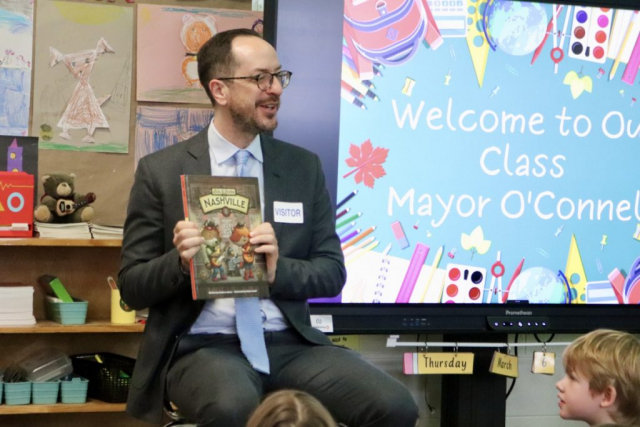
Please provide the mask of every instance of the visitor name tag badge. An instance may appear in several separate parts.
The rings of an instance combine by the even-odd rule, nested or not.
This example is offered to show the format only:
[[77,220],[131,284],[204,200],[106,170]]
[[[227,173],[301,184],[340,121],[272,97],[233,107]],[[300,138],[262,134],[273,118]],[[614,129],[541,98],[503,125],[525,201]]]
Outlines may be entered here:
[[274,221],[278,223],[303,224],[303,217],[303,204],[299,202],[284,202],[274,201]]

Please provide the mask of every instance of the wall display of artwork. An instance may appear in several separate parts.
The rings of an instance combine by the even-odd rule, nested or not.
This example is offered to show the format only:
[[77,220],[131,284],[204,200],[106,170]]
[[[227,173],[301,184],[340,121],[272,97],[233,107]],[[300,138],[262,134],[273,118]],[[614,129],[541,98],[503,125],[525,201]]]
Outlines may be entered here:
[[219,32],[235,28],[251,28],[261,32],[263,12],[171,6],[140,4],[138,8],[137,29],[137,101],[211,104],[198,80],[196,54],[203,43]]
[[28,129],[31,82],[33,23],[33,6],[32,1],[0,0],[0,101],[0,135],[27,135]]
[[37,3],[38,28],[35,45],[34,110],[31,133],[40,137],[40,149],[107,152],[112,153],[128,153],[133,32],[133,11],[130,7],[94,5],[68,2],[49,1]]
[[207,109],[160,107],[141,106],[137,108],[136,117],[135,150],[135,165],[137,166],[139,160],[146,155],[185,140],[195,135],[210,123],[213,116],[213,110]]
[[[262,12],[252,12],[252,0],[214,0],[206,3],[214,9],[203,9],[199,0],[148,0],[152,5],[125,0],[98,2],[91,0],[58,1],[48,0],[0,0],[0,160],[4,159],[16,136],[18,152],[22,147],[24,169],[35,176],[36,201],[42,194],[41,175],[55,172],[75,173],[81,190],[96,193],[94,222],[101,224],[123,225],[129,193],[137,160],[144,155],[188,138],[210,123],[213,112],[206,109],[192,109],[197,103],[202,108],[211,106],[195,75],[195,53],[201,44],[215,33],[234,27],[244,27],[262,31]],[[162,45],[169,46],[163,33],[168,27],[161,17],[157,22],[154,9],[177,17],[175,31],[178,76],[201,100],[161,99],[167,102],[181,102],[180,109],[148,103],[156,100],[136,100],[136,85],[157,84],[155,73],[173,75],[168,63],[163,62],[168,52],[161,52],[160,60],[151,59],[152,69],[134,74],[136,50],[140,45],[134,40],[137,14],[154,37],[153,29],[159,25]],[[0,162],[5,170],[7,160]],[[166,85],[161,75],[160,85]]]

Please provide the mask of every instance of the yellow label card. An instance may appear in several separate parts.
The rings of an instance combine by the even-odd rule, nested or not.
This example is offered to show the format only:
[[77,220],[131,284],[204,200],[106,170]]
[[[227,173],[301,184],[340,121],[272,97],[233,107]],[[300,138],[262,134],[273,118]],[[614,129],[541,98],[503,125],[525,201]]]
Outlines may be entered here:
[[[404,373],[411,374],[473,374],[474,353],[411,353],[411,365],[413,365],[410,373],[406,368]],[[405,354],[405,365],[408,360]]]
[[555,371],[555,353],[548,352],[536,351],[534,354],[531,372],[535,374],[553,375]]
[[518,377],[518,357],[496,351],[494,353],[489,371],[495,374],[516,378]]
[[360,344],[358,335],[335,335],[328,337],[331,339],[332,343],[336,345],[345,347],[358,352],[360,351]]

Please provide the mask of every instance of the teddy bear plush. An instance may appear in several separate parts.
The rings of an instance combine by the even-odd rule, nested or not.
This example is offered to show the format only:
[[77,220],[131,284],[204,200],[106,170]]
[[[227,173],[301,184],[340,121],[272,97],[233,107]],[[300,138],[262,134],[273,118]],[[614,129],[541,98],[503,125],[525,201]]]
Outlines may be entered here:
[[83,195],[75,193],[75,174],[72,173],[68,174],[59,173],[55,174],[44,175],[42,179],[44,190],[44,194],[41,199],[34,212],[34,217],[36,221],[49,223],[67,223],[86,222],[90,221],[94,214],[94,209],[88,205],[95,200],[95,193],[89,193]]

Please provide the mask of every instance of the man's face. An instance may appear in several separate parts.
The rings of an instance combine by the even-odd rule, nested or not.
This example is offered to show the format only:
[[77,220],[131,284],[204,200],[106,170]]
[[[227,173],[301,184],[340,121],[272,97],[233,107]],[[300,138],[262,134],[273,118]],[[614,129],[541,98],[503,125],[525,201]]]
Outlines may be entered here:
[[588,379],[577,371],[566,373],[565,377],[556,384],[558,391],[560,417],[567,420],[579,420],[584,421],[593,426],[600,423],[600,418],[604,412],[600,405],[603,396],[602,393],[592,392],[589,387],[589,383]]
[[[273,131],[277,126],[277,112],[279,108],[282,89],[279,80],[274,78],[271,88],[263,92],[252,79],[232,80],[230,86],[229,111],[234,124],[239,131],[252,135],[256,135],[261,132]],[[233,42],[232,47],[235,59],[238,65],[234,73],[234,77],[252,76],[261,73],[274,73],[281,69],[280,63],[274,49],[265,41],[256,37],[238,37]]]

